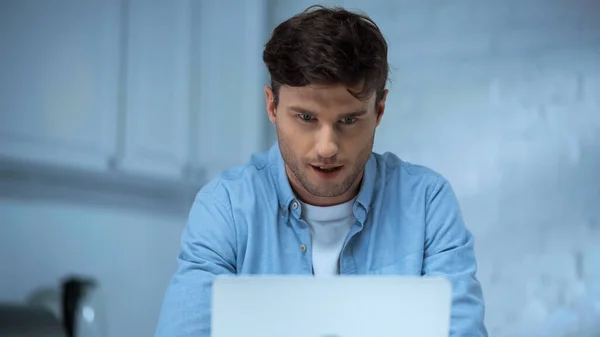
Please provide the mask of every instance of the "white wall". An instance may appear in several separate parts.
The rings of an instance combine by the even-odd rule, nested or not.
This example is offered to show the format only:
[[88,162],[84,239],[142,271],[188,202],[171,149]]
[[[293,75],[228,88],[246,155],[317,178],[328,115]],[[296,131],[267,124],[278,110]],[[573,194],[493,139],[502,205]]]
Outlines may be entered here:
[[[465,0],[453,1],[431,0],[324,1],[362,10],[376,21],[389,41],[392,78],[386,114],[376,136],[376,151],[394,151],[406,160],[430,166],[448,177],[458,193],[468,225],[475,234],[481,279],[487,301],[487,323],[491,336],[600,336],[600,136],[600,0],[511,0],[497,1]],[[308,0],[293,4],[278,0],[271,14],[276,23],[308,5]]]
[[0,199],[0,302],[9,301],[22,302],[34,291],[41,287],[59,287],[59,280],[73,273],[96,278],[101,288],[106,308],[108,337],[130,336],[134,337],[153,336],[159,311],[167,284],[176,267],[176,257],[179,250],[179,238],[185,222],[185,217],[162,217],[159,213],[43,201]]

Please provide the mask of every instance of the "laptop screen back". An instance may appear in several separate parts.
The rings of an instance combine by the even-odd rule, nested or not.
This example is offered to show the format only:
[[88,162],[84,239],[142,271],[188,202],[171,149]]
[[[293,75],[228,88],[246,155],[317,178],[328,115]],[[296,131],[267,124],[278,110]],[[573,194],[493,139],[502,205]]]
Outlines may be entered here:
[[350,276],[323,278],[304,276],[254,276],[232,277],[218,277],[213,284],[211,337],[395,337],[399,336],[422,337],[447,337],[449,333],[451,301],[451,283],[442,278],[427,278],[396,276]]

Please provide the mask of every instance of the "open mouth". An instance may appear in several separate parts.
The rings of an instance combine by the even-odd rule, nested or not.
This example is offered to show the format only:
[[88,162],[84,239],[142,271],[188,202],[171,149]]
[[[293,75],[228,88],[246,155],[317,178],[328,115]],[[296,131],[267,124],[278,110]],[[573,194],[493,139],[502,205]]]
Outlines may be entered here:
[[311,165],[315,171],[322,173],[332,173],[338,171],[343,166],[329,167],[323,167]]

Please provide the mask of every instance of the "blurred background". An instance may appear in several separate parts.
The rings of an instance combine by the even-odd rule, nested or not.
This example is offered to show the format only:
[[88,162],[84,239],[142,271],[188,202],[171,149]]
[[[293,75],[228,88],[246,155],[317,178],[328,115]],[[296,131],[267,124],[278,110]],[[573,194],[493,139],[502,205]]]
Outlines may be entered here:
[[271,30],[280,22],[313,4],[338,5],[365,12],[379,24],[390,45],[391,80],[386,113],[376,136],[376,152],[393,151],[405,160],[430,167],[448,177],[457,192],[467,224],[475,235],[479,272],[487,304],[486,322],[491,336],[600,336],[600,0],[399,0],[307,1],[260,0],[234,1],[185,0],[169,1],[115,0],[90,1],[62,0],[0,0],[0,302],[18,304],[51,301],[67,278],[74,275],[95,280],[97,286],[86,288],[101,320],[106,337],[152,336],[166,286],[175,269],[180,237],[193,196],[201,186],[225,168],[244,163],[253,152],[266,150],[276,138],[265,111],[263,87],[269,80],[260,55]]

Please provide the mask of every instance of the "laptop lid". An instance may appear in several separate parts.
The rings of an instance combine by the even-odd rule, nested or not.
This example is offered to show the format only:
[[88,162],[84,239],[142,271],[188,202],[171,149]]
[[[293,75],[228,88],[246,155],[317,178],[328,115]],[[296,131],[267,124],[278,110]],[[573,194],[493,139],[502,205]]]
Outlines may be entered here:
[[395,337],[399,336],[422,337],[445,337],[449,335],[451,300],[451,283],[443,278],[427,278],[404,276],[345,276],[322,278],[307,276],[228,276],[217,278],[213,285],[211,337]]

